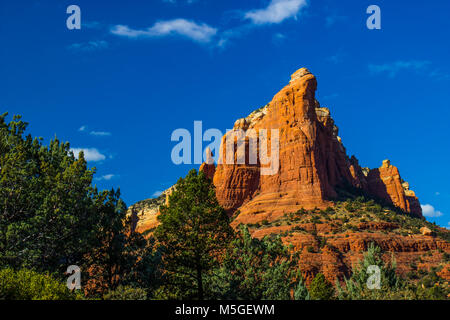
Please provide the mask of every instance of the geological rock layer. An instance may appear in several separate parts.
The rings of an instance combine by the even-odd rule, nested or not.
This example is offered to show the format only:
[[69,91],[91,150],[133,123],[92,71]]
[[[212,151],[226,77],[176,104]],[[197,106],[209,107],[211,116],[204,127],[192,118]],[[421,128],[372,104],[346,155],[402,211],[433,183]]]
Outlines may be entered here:
[[[235,123],[234,130],[227,133],[222,140],[219,163],[216,168],[210,164],[203,164],[201,168],[213,181],[219,203],[232,215],[239,209],[238,222],[251,223],[263,220],[273,221],[285,213],[294,212],[300,209],[325,208],[332,205],[332,200],[336,198],[338,187],[351,186],[383,200],[414,216],[422,217],[420,204],[413,191],[409,190],[409,185],[401,179],[398,169],[390,164],[389,160],[385,160],[381,168],[371,170],[360,167],[356,158],[347,156],[346,151],[338,134],[338,129],[330,115],[329,109],[321,107],[315,96],[317,85],[316,77],[305,68],[301,68],[291,76],[290,83],[277,93],[269,104]],[[277,173],[270,175],[261,175],[261,169],[266,167],[259,162],[251,164],[249,160],[250,143],[248,137],[252,137],[251,133],[261,134],[262,130],[266,130],[269,154],[272,141],[271,129],[278,129],[279,143],[279,163]],[[238,130],[245,133],[247,137],[244,150],[235,143],[235,148],[227,150],[226,138]],[[231,158],[235,160],[245,152],[245,164],[230,163],[226,160],[232,152]],[[258,156],[261,151],[261,145],[257,143]]]

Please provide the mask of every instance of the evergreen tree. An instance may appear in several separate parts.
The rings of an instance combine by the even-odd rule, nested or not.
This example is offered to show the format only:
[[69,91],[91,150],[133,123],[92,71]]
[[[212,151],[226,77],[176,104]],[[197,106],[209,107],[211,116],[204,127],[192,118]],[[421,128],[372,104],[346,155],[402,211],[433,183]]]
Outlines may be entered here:
[[224,257],[220,268],[211,275],[208,282],[209,293],[212,298],[221,299],[236,299],[259,300],[263,299],[280,300],[289,300],[291,297],[291,292],[295,286],[295,279],[297,276],[297,260],[291,254],[289,248],[285,247],[279,237],[273,239],[265,238],[261,240],[252,238],[247,227],[242,226],[236,239],[232,241]]
[[[354,269],[350,279],[344,279],[345,287],[342,287],[338,281],[336,285],[339,299],[359,300],[364,299],[383,299],[388,298],[390,294],[402,290],[403,284],[400,278],[398,278],[395,272],[396,268],[395,260],[392,259],[391,264],[384,263],[382,257],[382,252],[380,248],[371,243],[368,247],[367,251],[364,255],[363,261],[359,261],[358,265]],[[380,289],[374,288],[370,289],[367,284],[369,278],[372,274],[369,271],[369,266],[375,266],[379,268],[380,274]]]
[[92,176],[95,170],[89,170],[82,153],[77,160],[70,151],[69,143],[61,143],[55,138],[48,147],[42,145],[39,139],[24,135],[27,124],[21,121],[18,115],[9,123],[5,123],[6,113],[0,117],[0,265],[31,268],[41,271],[62,272],[68,265],[80,263],[83,255],[89,248],[92,232],[90,226],[93,209],[91,197],[91,189]]
[[[125,220],[126,206],[120,198],[120,192],[112,190],[99,192],[91,183],[95,169],[89,169],[82,151],[77,157],[72,153],[68,143],[62,143],[55,137],[48,146],[43,145],[41,139],[24,136],[27,125],[19,116],[15,116],[11,122],[6,122],[7,113],[0,117],[0,267],[24,268],[34,270],[42,273],[49,272],[60,280],[66,279],[65,271],[69,265],[78,265],[83,272],[82,281],[87,290],[103,292],[117,287],[121,282],[145,284],[152,281],[157,269],[157,259],[153,259],[153,246],[149,246],[146,240],[135,234],[131,234],[127,229]],[[92,285],[97,280],[97,289]],[[151,292],[154,287],[146,286]]]
[[294,293],[294,299],[297,300],[310,300],[310,296],[307,288],[302,277],[300,277],[300,280]]
[[94,205],[97,210],[93,228],[96,231],[92,250],[85,255],[83,264],[88,271],[89,277],[85,287],[85,292],[89,294],[96,294],[103,295],[106,290],[115,290],[120,283],[124,273],[125,258],[124,254],[127,238],[124,232],[124,225],[126,210],[126,206],[120,199],[120,192],[110,191],[105,191],[98,193],[95,189]]
[[89,275],[84,287],[86,295],[102,297],[107,292],[113,292],[120,286],[130,288],[140,288],[145,291],[147,297],[151,298],[160,282],[160,255],[154,247],[154,238],[146,239],[139,233],[131,232],[129,219],[126,218],[126,206],[120,198],[120,192],[112,190],[99,193],[95,191],[94,203],[98,212],[94,226],[96,236],[93,249],[84,257],[84,265]]
[[162,246],[161,251],[166,280],[165,285],[165,292],[169,298],[204,298],[204,279],[207,273],[217,265],[219,256],[229,241],[233,231],[229,225],[229,220],[223,208],[218,204],[213,185],[203,172],[197,174],[197,170],[191,170],[185,178],[178,181],[173,192],[169,197],[169,202],[167,206],[161,206],[158,218],[160,224],[155,232],[156,239]]
[[315,277],[311,283],[309,290],[310,296],[312,300],[329,300],[333,298],[334,292],[334,288],[332,284],[327,281],[325,277],[322,273],[318,273]]
[[161,265],[161,253],[155,243],[155,240],[152,236],[147,239],[139,233],[133,232],[128,235],[127,238],[124,254],[124,258],[123,275],[121,279],[121,284],[129,287],[138,288],[142,288],[146,291],[146,295],[149,299],[154,297],[157,290],[161,285],[163,280]]
[[122,300],[120,301],[129,300],[145,300],[147,299],[147,295],[145,290],[141,288],[137,288],[129,286],[124,286],[120,285],[114,290],[109,290],[103,297],[104,300]]

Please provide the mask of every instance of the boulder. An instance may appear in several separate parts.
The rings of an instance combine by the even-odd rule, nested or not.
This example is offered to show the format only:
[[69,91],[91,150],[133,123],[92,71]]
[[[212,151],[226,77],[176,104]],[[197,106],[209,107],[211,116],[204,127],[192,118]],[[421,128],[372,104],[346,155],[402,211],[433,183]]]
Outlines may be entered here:
[[421,235],[429,236],[433,236],[433,231],[427,227],[422,227],[420,230],[420,232],[423,234]]

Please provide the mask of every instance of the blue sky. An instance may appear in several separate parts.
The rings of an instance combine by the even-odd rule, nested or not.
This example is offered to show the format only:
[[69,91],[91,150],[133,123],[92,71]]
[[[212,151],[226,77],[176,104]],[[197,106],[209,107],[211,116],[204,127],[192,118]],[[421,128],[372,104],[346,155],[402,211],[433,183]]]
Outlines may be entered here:
[[[173,165],[170,156],[174,143],[170,141],[171,132],[179,127],[193,131],[193,121],[202,120],[204,129],[217,128],[223,131],[232,127],[235,120],[266,104],[289,80],[290,75],[300,67],[308,67],[316,76],[319,83],[317,97],[322,105],[330,108],[349,155],[355,154],[363,166],[379,167],[383,159],[389,158],[426,207],[427,219],[447,227],[450,220],[449,158],[450,44],[448,40],[450,2],[438,0],[422,1],[350,0],[241,0],[237,1],[199,0],[106,1],[62,0],[18,1],[2,0],[0,7],[0,109],[15,114],[20,114],[31,124],[30,132],[48,140],[56,135],[76,149],[87,148],[91,165],[97,168],[97,185],[102,188],[119,187],[128,205],[169,187],[195,165]],[[68,30],[66,7],[76,3],[81,9],[82,30]],[[381,8],[381,30],[370,30],[366,28],[367,6],[375,4]]]

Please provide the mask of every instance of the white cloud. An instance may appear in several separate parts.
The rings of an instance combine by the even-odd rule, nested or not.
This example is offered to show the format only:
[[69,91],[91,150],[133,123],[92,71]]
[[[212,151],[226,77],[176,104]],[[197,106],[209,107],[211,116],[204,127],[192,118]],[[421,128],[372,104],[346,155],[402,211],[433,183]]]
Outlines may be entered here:
[[110,132],[98,131],[92,131],[91,130],[90,135],[97,136],[111,136],[111,133]]
[[444,72],[438,69],[431,71],[429,75],[429,76],[433,78],[435,78],[439,80],[442,80],[450,78],[450,74]]
[[298,14],[301,9],[307,5],[306,0],[272,0],[267,7],[263,9],[258,9],[249,11],[245,14],[245,18],[251,20],[255,24],[261,24],[280,23],[286,19],[294,17]]
[[[104,131],[90,131],[89,134],[93,136],[111,136],[112,134],[110,132]],[[87,132],[88,128],[88,126],[87,125],[83,125],[77,130],[80,132]]]
[[221,33],[220,38],[217,44],[218,48],[224,48],[229,44],[231,39],[235,38],[239,38],[244,36],[254,30],[255,26],[256,25],[250,24],[245,24],[240,26],[226,30],[225,30]]
[[162,191],[155,191],[152,195],[152,197],[158,197],[164,192]]
[[95,148],[72,148],[70,149],[74,154],[74,156],[78,159],[79,154],[82,150],[84,153],[84,157],[86,161],[90,161],[94,162],[106,160],[106,156],[102,154]]
[[423,214],[423,216],[428,217],[439,217],[443,216],[443,213],[439,211],[435,210],[435,209],[432,205],[428,204],[424,204],[426,205],[421,205]]
[[93,29],[99,29],[101,28],[103,24],[97,21],[83,21],[82,24],[82,28]]
[[418,71],[422,71],[427,69],[431,63],[430,61],[425,61],[411,60],[409,61],[397,61],[392,63],[380,64],[379,65],[373,64],[369,64],[369,69],[370,73],[375,74],[387,73],[390,78],[395,77],[400,71],[407,70]]
[[111,28],[110,32],[115,35],[131,38],[145,38],[160,37],[174,35],[178,35],[186,37],[197,42],[205,43],[210,42],[217,32],[218,30],[204,23],[200,24],[195,22],[183,19],[173,19],[175,20],[161,21],[157,22],[151,27],[142,30],[129,28],[128,26],[122,25],[117,25]]
[[106,174],[108,175],[104,175],[98,178],[95,179],[98,181],[108,181],[116,177],[116,175],[112,174]]
[[68,46],[69,51],[70,50],[79,51],[94,51],[108,48],[109,45],[108,42],[103,40],[98,40],[100,41],[91,41],[79,43],[74,43]]
[[272,40],[275,44],[279,44],[283,42],[287,37],[283,34],[281,33],[277,33],[272,36]]

